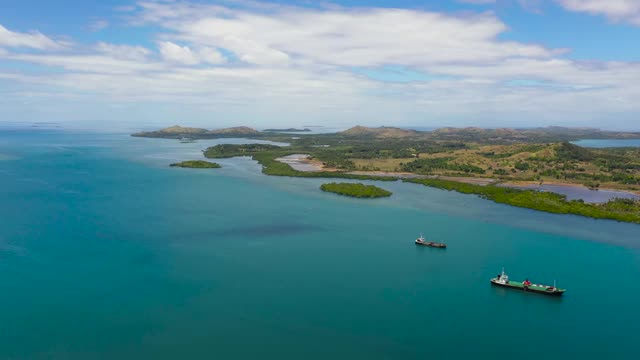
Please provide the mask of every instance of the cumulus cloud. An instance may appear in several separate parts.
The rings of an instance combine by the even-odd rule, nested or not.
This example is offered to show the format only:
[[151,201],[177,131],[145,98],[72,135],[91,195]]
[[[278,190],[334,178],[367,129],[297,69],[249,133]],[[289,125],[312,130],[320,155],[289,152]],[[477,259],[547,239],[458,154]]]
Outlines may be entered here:
[[99,42],[95,48],[98,52],[109,55],[115,58],[120,59],[139,61],[145,61],[151,53],[150,49],[140,46],[135,46],[114,44],[102,42]]
[[64,47],[62,43],[57,42],[44,35],[39,32],[33,32],[29,33],[17,32],[11,31],[0,24],[0,46],[19,48],[31,48],[41,50],[59,49]]
[[619,22],[625,22],[640,26],[640,1],[636,0],[555,0],[568,10],[578,12],[585,12],[594,15],[603,15],[612,21]]
[[[71,51],[55,53],[24,53],[0,50],[0,59],[25,62],[61,70],[52,72],[0,71],[1,82],[28,84],[39,90],[43,97],[49,89],[53,99],[61,99],[63,94],[83,102],[108,100],[125,104],[175,104],[175,108],[207,118],[214,112],[238,119],[273,118],[294,120],[301,118],[335,124],[353,124],[365,119],[372,124],[408,124],[429,120],[436,126],[445,123],[480,120],[485,124],[495,124],[500,118],[515,126],[547,123],[604,119],[612,113],[630,116],[640,112],[640,85],[634,80],[640,78],[640,65],[629,62],[575,61],[562,56],[567,51],[530,43],[501,40],[508,27],[493,13],[478,12],[459,15],[427,11],[377,8],[355,9],[337,7],[321,8],[292,7],[265,3],[235,2],[233,7],[199,4],[182,1],[146,1],[126,10],[133,26],[144,25],[159,30],[148,39],[156,44],[156,48],[102,42]],[[387,67],[407,69],[422,76],[410,81],[397,82],[379,81],[362,70],[385,71]],[[17,92],[2,100],[13,103],[21,96]]]
[[215,49],[207,47],[202,47],[197,50],[193,50],[187,46],[181,46],[169,41],[163,41],[158,43],[160,54],[165,60],[171,63],[183,65],[196,65],[201,63],[216,64],[221,64],[225,62],[225,59],[220,52]]
[[498,35],[506,30],[506,26],[492,14],[486,13],[457,16],[425,11],[394,9],[323,10],[285,7],[264,13],[230,9],[214,6],[209,8],[195,7],[181,3],[145,3],[140,18],[164,26],[173,31],[176,39],[194,44],[223,48],[233,53],[241,60],[254,64],[282,65],[292,61],[303,61],[342,66],[378,66],[386,64],[399,64],[418,66],[447,62],[490,62],[510,57],[550,57],[555,52],[539,45],[497,40]]
[[128,59],[121,59],[111,56],[103,54],[50,54],[46,55],[30,54],[8,54],[5,58],[16,61],[22,61],[52,67],[58,67],[72,72],[87,73],[110,74],[136,74],[142,76],[147,72],[154,71],[159,71],[168,69],[164,64],[157,62],[144,62]]

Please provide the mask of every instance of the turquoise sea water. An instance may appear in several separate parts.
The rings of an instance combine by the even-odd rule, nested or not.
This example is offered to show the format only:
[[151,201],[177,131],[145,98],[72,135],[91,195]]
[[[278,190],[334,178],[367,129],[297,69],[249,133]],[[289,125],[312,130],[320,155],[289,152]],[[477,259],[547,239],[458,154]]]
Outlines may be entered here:
[[[640,226],[571,216],[554,215],[500,205],[474,197],[404,183],[381,183],[395,194],[389,199],[357,200],[318,191],[323,180],[263,176],[257,164],[246,158],[220,160],[222,170],[169,169],[168,162],[199,158],[201,149],[216,141],[181,144],[175,141],[133,138],[123,135],[4,132],[0,140],[0,359],[502,359],[565,358],[596,359],[637,359],[640,288]],[[513,278],[553,283],[569,290],[561,299],[494,288],[487,282],[504,267]],[[418,234],[450,244],[448,250],[415,247],[413,240]]]

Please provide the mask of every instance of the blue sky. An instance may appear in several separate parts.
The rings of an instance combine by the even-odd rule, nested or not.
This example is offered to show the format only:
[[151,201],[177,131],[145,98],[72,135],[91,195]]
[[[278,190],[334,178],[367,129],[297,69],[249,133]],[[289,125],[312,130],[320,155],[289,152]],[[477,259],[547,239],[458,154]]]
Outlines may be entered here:
[[213,128],[240,124],[258,127],[291,126],[312,123],[335,127],[356,125],[524,127],[554,125],[601,127],[615,129],[640,129],[640,0],[459,0],[455,1],[363,0],[322,2],[310,1],[190,1],[144,0],[64,1],[24,0],[0,3],[0,123],[58,122],[69,128],[137,129],[179,124]]

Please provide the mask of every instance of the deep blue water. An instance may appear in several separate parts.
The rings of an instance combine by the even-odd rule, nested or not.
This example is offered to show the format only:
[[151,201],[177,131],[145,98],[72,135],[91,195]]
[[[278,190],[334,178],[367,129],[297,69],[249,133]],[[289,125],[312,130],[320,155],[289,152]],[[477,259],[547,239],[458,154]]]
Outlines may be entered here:
[[627,147],[640,147],[640,139],[619,140],[611,139],[583,139],[585,140],[574,141],[573,144],[584,147],[597,148]]
[[[4,132],[0,138],[0,359],[258,359],[539,359],[637,359],[640,287],[640,226],[564,215],[554,215],[501,205],[470,196],[396,182],[379,185],[394,191],[392,198],[373,200],[349,199],[317,190],[323,180],[263,176],[257,164],[246,158],[220,160],[223,169],[205,170],[168,168],[171,161],[199,158],[204,147],[217,141],[181,144],[176,141],[132,138],[124,135]],[[504,266],[512,278],[551,283],[554,279],[569,292],[561,299],[492,288],[487,280]],[[450,244],[447,250],[417,248],[412,242],[419,232]]]

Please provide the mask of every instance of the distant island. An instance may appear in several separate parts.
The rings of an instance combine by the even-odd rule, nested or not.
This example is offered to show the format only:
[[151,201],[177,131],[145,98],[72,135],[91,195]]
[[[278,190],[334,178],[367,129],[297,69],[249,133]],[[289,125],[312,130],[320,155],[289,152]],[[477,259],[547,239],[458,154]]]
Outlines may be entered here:
[[[576,128],[554,127],[523,129],[504,128],[488,129],[471,127],[461,128],[446,127],[428,131],[422,131],[392,127],[373,127],[356,126],[342,132],[325,134],[299,134],[307,139],[318,139],[327,138],[334,139],[341,138],[346,140],[351,139],[401,139],[415,141],[456,141],[477,142],[497,144],[532,143],[541,143],[571,141],[586,139],[640,139],[640,132],[630,132],[608,131],[590,128]],[[291,138],[279,136],[278,132],[313,132],[309,129],[269,129],[261,131],[245,126],[216,129],[209,129],[189,127],[176,125],[159,130],[140,132],[131,135],[136,137],[169,138],[178,139],[182,138],[199,139],[209,139],[235,137],[248,138],[255,138],[279,141]]]
[[300,132],[311,132],[309,128],[298,129],[294,128],[280,129],[267,129],[260,131],[249,127],[243,126],[215,129],[210,130],[202,128],[186,127],[176,125],[158,130],[134,133],[132,136],[137,137],[163,138],[180,139],[184,138],[193,139],[204,139],[227,138],[231,137],[254,138],[277,135],[277,133]]
[[199,139],[215,138],[236,137],[254,137],[262,135],[259,131],[245,126],[209,130],[201,128],[184,127],[177,125],[155,131],[135,133],[131,135],[137,137],[166,138],[180,139],[182,138]]
[[[288,134],[273,132],[261,132],[245,127],[210,130],[194,128],[173,127],[152,132],[133,134],[137,136],[176,138],[186,137],[197,138],[238,137],[287,143],[285,147],[272,144],[221,144],[204,149],[204,156],[210,159],[249,156],[262,165],[262,172],[268,175],[284,176],[414,182],[423,185],[477,195],[496,202],[548,212],[573,214],[606,219],[640,223],[640,201],[630,199],[614,200],[604,204],[595,204],[567,200],[564,195],[525,189],[543,184],[585,187],[593,189],[609,189],[640,193],[640,148],[583,148],[571,142],[582,139],[640,139],[640,133],[607,131],[597,129],[552,127],[527,129],[442,128],[431,131],[421,131],[392,127],[372,127],[357,126],[341,132],[300,134],[293,138]],[[309,162],[315,164],[313,171],[297,170],[280,159],[296,154],[306,155]]]
[[359,183],[325,183],[327,184],[322,184],[320,188],[322,191],[335,193],[341,195],[359,198],[375,198],[388,197],[392,195],[392,192],[386,190],[372,185],[366,185]]
[[264,129],[263,132],[285,132],[283,133],[290,132],[309,132],[313,131],[307,128],[300,129],[292,128],[287,128],[285,129]]
[[169,165],[172,167],[193,168],[221,168],[221,166],[215,162],[211,162],[202,160],[192,160],[188,161],[185,161],[177,163],[173,163]]

